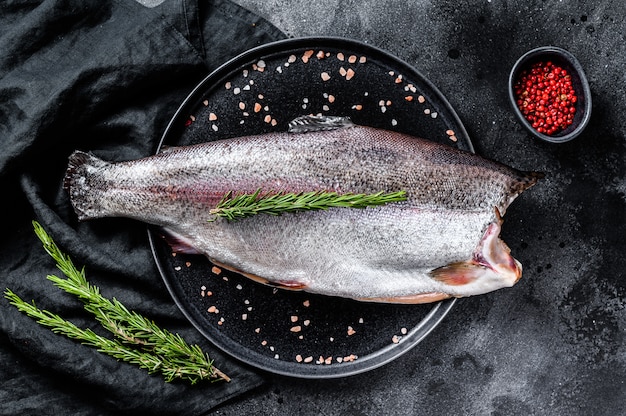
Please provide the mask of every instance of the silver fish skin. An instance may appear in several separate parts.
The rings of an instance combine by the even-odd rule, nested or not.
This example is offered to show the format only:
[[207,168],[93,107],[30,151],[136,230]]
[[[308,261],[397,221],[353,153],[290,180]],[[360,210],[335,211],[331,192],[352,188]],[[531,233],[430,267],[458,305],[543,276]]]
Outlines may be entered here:
[[[503,216],[513,200],[543,175],[534,172],[526,173],[452,147],[390,131],[355,125],[345,118],[304,116],[293,121],[289,131],[229,139],[167,149],[155,155],[136,160],[111,163],[80,151],[71,154],[64,184],[79,220],[106,217],[126,217],[163,227],[175,250],[201,253],[217,264],[261,282],[281,287],[367,301],[401,303],[427,303],[447,298],[477,295],[513,285],[521,278],[522,267],[499,237]],[[360,209],[341,208],[285,214],[280,216],[258,215],[233,222],[220,218],[215,221],[209,212],[228,192],[253,193],[257,190],[299,192],[326,190],[341,193],[365,193],[406,191],[407,201]]]

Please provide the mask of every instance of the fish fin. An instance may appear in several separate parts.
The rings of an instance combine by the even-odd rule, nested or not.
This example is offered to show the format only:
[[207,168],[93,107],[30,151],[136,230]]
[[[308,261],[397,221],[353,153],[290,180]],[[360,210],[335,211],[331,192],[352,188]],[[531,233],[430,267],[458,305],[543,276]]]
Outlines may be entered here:
[[176,149],[178,147],[176,146],[166,145],[162,145],[158,150],[157,154],[161,154],[170,152]]
[[107,162],[97,157],[91,153],[89,153],[77,150],[70,155],[68,159],[68,165],[63,183],[63,189],[69,190],[79,178],[83,176],[82,168],[85,166],[89,166],[97,168],[107,165]]
[[160,233],[161,235],[170,247],[174,253],[189,254],[196,255],[204,254],[199,250],[195,248],[187,238],[166,228],[161,228]]
[[428,292],[418,294],[385,298],[361,298],[356,300],[367,302],[389,303],[398,304],[422,304],[435,302],[446,299],[450,298],[452,295],[440,292]]
[[485,266],[478,264],[472,261],[468,261],[464,262],[457,262],[446,265],[433,270],[429,273],[432,278],[448,285],[455,286],[459,286],[468,284],[479,278],[484,272],[486,268]]
[[289,124],[288,133],[300,133],[321,131],[338,129],[352,127],[356,125],[351,121],[349,117],[327,116],[319,116],[307,115],[298,117],[291,121]]
[[307,285],[301,282],[295,281],[273,282],[265,278],[252,273],[244,272],[238,269],[226,264],[220,262],[213,259],[208,259],[213,263],[221,268],[222,268],[241,275],[263,285],[271,286],[289,290],[298,291],[306,289]]
[[536,184],[538,180],[545,178],[545,174],[541,172],[532,172],[521,172],[520,177],[511,185],[510,193],[514,195],[518,195],[529,188]]
[[98,217],[101,216],[101,208],[98,200],[101,193],[99,176],[92,173],[109,164],[109,163],[89,153],[81,151],[75,151],[69,156],[68,165],[63,181],[63,188],[68,192],[71,203],[80,221]]

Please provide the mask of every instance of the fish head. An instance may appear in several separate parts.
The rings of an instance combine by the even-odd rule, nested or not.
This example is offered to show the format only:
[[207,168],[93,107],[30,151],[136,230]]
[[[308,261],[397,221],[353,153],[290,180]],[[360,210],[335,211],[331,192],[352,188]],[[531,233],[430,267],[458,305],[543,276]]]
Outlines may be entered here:
[[522,266],[520,262],[511,256],[510,248],[499,237],[502,221],[496,209],[497,220],[489,224],[474,254],[470,260],[453,263],[436,269],[430,272],[431,277],[445,285],[444,292],[454,296],[468,296],[482,294],[515,285],[520,279],[522,275]]

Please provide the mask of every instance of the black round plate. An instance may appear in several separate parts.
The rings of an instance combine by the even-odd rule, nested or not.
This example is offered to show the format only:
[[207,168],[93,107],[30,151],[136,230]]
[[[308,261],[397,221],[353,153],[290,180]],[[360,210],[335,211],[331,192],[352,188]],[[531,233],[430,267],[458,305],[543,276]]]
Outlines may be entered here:
[[[339,38],[300,38],[276,42],[250,50],[230,61],[212,73],[197,86],[182,104],[164,133],[161,146],[179,146],[239,136],[285,130],[292,119],[305,114],[321,114],[349,116],[355,123],[402,132],[473,151],[472,145],[463,125],[446,99],[433,85],[411,66],[383,51],[356,41]],[[402,305],[369,303],[277,289],[259,284],[239,275],[218,269],[203,256],[174,255],[155,230],[149,229],[149,237],[156,263],[173,298],[184,314],[205,337],[222,350],[245,363],[273,373],[304,378],[329,378],[346,376],[374,369],[398,357],[413,347],[431,332],[452,308],[455,299],[424,305]]]

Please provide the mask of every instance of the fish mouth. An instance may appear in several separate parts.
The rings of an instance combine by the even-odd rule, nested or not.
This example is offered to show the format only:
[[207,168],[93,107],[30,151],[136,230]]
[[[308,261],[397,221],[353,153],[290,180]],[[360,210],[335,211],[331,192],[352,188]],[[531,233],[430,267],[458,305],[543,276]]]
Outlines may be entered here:
[[496,207],[496,221],[490,223],[474,255],[473,260],[480,265],[493,271],[496,275],[500,277],[501,283],[512,286],[520,280],[522,275],[522,266],[520,262],[511,256],[511,251],[507,244],[502,240],[499,237],[503,221],[498,209]]

